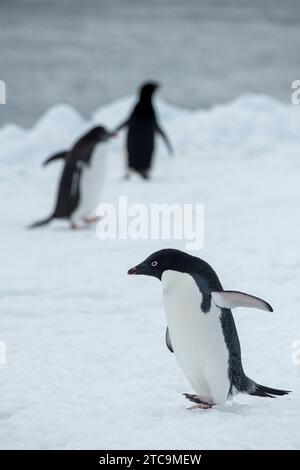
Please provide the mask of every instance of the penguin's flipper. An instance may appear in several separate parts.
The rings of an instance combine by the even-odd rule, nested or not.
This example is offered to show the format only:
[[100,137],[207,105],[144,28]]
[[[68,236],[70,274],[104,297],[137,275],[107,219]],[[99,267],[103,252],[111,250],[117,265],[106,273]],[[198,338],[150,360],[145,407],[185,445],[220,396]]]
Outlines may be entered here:
[[54,161],[62,159],[66,160],[67,156],[70,153],[67,151],[63,151],[65,152],[60,152],[56,154],[53,155],[44,161],[42,165],[45,166],[46,166],[50,163]]
[[76,162],[76,167],[78,170],[82,170],[84,168],[89,168],[90,166],[90,161],[85,159],[81,159]]
[[175,353],[174,352],[172,345],[170,336],[168,327],[167,326],[165,338],[167,347],[171,353]]
[[211,292],[212,298],[217,307],[231,309],[237,307],[243,307],[254,308],[271,312],[273,312],[273,309],[270,304],[263,300],[259,298],[242,292],[234,291],[221,291],[217,292]]
[[123,129],[123,128],[128,126],[130,121],[130,118],[128,118],[119,125],[118,126],[115,130],[114,132],[116,133]]
[[158,133],[162,138],[163,139],[168,150],[169,154],[173,154],[174,152],[173,146],[172,145],[167,135],[163,129],[160,126],[156,120],[155,124],[155,128]]
[[80,182],[81,173],[81,169],[83,165],[79,164],[82,162],[78,162],[77,165],[77,166],[73,173],[72,178],[70,191],[70,195],[71,197],[75,197],[79,194]]

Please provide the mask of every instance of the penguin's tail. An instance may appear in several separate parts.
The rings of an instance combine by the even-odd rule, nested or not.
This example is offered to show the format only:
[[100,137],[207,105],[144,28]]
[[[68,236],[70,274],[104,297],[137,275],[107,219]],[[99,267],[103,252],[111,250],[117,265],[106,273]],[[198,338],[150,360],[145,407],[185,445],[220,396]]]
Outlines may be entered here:
[[54,218],[53,215],[49,216],[49,217],[39,221],[35,222],[31,224],[26,228],[31,229],[32,229],[36,228],[41,227],[50,223],[53,219]]
[[263,397],[275,398],[277,396],[282,396],[291,393],[291,391],[284,390],[271,388],[266,386],[261,385],[254,382],[253,383],[251,388],[252,389],[248,391],[248,394],[251,395]]
[[42,166],[47,166],[48,164],[61,159],[66,160],[68,153],[67,151],[63,151],[65,152],[60,152],[48,158],[43,162]]

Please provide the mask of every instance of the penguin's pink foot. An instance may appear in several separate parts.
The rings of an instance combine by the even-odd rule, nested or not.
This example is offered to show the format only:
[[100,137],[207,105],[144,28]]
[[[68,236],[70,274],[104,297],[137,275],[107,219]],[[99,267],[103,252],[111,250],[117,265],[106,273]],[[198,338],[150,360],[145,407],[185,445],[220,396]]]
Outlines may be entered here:
[[212,399],[208,397],[204,397],[194,394],[190,394],[184,393],[183,395],[189,400],[196,404],[192,406],[187,408],[188,409],[190,410],[198,408],[203,409],[208,409],[215,405],[215,404]]
[[186,408],[188,409],[186,410],[201,409],[208,409],[212,408],[213,405],[206,404],[202,403],[204,404],[196,404]]
[[70,226],[71,229],[74,230],[78,230],[83,228],[82,225],[78,224],[74,222],[72,222]]
[[86,224],[93,224],[97,222],[101,219],[99,216],[96,216],[92,217],[84,217],[83,220]]

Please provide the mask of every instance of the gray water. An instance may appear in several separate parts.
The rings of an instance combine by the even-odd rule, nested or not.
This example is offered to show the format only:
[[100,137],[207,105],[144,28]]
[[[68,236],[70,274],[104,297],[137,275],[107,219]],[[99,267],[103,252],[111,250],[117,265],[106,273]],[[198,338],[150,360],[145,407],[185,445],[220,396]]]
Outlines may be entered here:
[[0,79],[5,80],[7,87],[7,105],[0,105],[0,125],[9,121],[29,126],[52,104],[66,102],[76,107],[85,117],[100,105],[122,96],[132,93],[140,82],[150,78],[159,80],[163,85],[160,95],[166,100],[189,108],[208,107],[216,103],[225,102],[245,93],[255,92],[268,94],[290,103],[291,81],[300,78],[299,62],[300,52],[300,0],[294,0],[63,0],[0,0]]

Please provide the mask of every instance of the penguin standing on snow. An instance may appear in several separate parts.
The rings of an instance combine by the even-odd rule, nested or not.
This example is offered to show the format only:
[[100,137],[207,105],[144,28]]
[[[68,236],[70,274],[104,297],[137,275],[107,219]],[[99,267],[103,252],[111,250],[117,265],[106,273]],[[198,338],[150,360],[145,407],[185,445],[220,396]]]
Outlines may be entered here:
[[191,408],[210,408],[215,405],[222,405],[235,394],[242,393],[264,397],[271,397],[288,394],[288,391],[275,389],[260,385],[246,376],[242,365],[240,344],[231,309],[235,307],[243,307],[256,308],[272,312],[272,308],[268,303],[261,299],[244,293],[232,291],[224,291],[217,275],[208,263],[202,260],[178,250],[170,249],[164,249],[153,254],[140,264],[129,270],[127,274],[142,274],[155,277],[162,281],[165,311],[168,325],[166,336],[167,345],[170,351],[175,353],[176,358],[185,376],[197,394],[184,394],[187,399],[196,404]]
[[61,152],[49,158],[44,162],[44,166],[51,162],[61,159],[65,161],[64,168],[60,180],[55,208],[52,214],[46,219],[33,223],[29,228],[36,228],[47,224],[54,219],[70,219],[72,228],[80,228],[79,222],[82,221],[87,224],[92,223],[96,221],[95,213],[99,202],[99,197],[105,172],[106,153],[103,145],[98,145],[106,142],[116,134],[109,132],[102,126],[97,126],[81,137],[69,151]]
[[131,171],[135,171],[144,179],[148,180],[155,148],[155,134],[158,133],[163,138],[170,153],[173,151],[169,139],[158,123],[152,101],[153,95],[159,85],[156,83],[146,83],[141,87],[139,100],[135,106],[129,118],[118,127],[117,131],[125,127],[128,127],[127,140],[127,170],[125,178],[129,177]]

